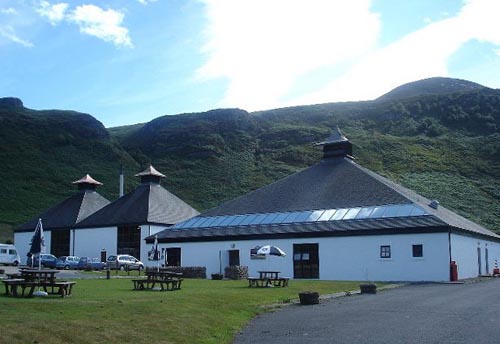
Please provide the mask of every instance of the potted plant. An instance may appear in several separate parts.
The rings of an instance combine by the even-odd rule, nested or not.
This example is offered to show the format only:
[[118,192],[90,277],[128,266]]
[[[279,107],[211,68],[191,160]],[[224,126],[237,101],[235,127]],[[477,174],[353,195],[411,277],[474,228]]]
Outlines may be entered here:
[[302,292],[299,292],[299,296],[300,304],[303,305],[308,305],[319,304],[319,294],[318,292],[310,291],[306,291]]
[[377,289],[377,288],[376,284],[372,283],[363,283],[365,284],[360,284],[360,290],[362,294],[367,293],[371,294],[375,294]]

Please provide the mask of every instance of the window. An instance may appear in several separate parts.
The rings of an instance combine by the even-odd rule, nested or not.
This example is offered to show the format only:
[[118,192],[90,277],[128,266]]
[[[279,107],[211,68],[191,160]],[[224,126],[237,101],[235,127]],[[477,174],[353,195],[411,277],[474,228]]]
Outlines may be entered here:
[[384,246],[380,246],[380,258],[391,258],[391,246],[389,245],[382,245]]
[[167,266],[181,266],[181,248],[168,248],[166,249],[167,257]]
[[415,257],[423,257],[423,246],[422,244],[418,244],[416,245],[412,245],[412,256]]

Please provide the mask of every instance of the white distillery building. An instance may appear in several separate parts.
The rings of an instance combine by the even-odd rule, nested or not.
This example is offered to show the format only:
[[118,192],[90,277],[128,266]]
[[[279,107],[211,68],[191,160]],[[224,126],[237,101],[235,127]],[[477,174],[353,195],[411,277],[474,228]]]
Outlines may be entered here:
[[[110,255],[121,254],[130,254],[145,262],[147,261],[147,249],[144,239],[149,236],[179,222],[184,221],[200,213],[160,185],[161,179],[166,177],[150,165],[146,170],[134,176],[141,178],[141,183],[136,189],[112,202],[106,204],[76,223],[72,224],[67,231],[67,250],[62,254],[56,254],[54,249],[53,236],[57,234],[59,229],[53,229],[47,223],[56,220],[56,216],[43,217],[45,239],[47,244],[47,251],[57,255],[69,255],[105,258]],[[29,245],[35,226],[23,226],[22,229],[17,229],[15,233],[15,242],[18,249],[24,248],[29,249]],[[57,214],[66,214],[63,210]]]
[[[167,265],[206,266],[208,274],[223,272],[228,265],[248,265],[250,276],[256,276],[258,270],[278,270],[283,276],[298,279],[390,281],[449,281],[451,264],[458,264],[458,278],[462,279],[491,273],[500,254],[500,236],[417,194],[355,163],[352,157],[352,145],[338,128],[329,138],[320,144],[323,148],[323,159],[315,165],[222,205],[158,233],[159,247],[175,257],[175,263],[168,261]],[[286,257],[264,257],[256,255],[254,247],[274,244],[287,253]],[[154,235],[146,239],[148,246],[154,241]]]

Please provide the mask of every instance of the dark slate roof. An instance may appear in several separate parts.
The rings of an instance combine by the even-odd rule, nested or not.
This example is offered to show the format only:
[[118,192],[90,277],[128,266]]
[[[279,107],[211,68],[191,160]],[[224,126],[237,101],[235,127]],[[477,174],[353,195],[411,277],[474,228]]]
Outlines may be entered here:
[[281,212],[320,209],[330,209],[377,205],[410,203],[408,198],[372,177],[349,158],[331,158],[325,159],[315,165],[292,175],[207,211],[203,216],[229,215],[255,213]]
[[454,230],[492,238],[499,240],[500,236],[460,216],[441,206],[436,209],[429,207],[429,200],[357,164],[348,157],[324,158],[320,163],[212,209],[200,215],[204,217],[226,215],[283,212],[307,210],[333,209],[413,203],[421,207],[428,215],[417,217],[405,217],[378,219],[364,219],[332,221],[313,223],[276,224],[224,227],[167,229],[158,234],[159,242],[165,242],[211,240],[231,240],[268,235],[286,237],[321,235],[355,235],[373,230],[373,234],[386,232],[397,233],[408,231],[426,232],[437,228],[441,231]]
[[104,227],[111,227],[121,225],[131,225],[152,224],[171,225],[188,219],[200,213],[157,183],[145,183],[136,188],[136,189],[113,202],[78,224],[77,228]]
[[34,231],[39,218],[41,218],[45,230],[67,229],[72,228],[77,224],[92,214],[110,203],[111,202],[93,190],[86,190],[77,193],[61,202],[61,203],[49,209],[42,214],[17,228],[15,232]]

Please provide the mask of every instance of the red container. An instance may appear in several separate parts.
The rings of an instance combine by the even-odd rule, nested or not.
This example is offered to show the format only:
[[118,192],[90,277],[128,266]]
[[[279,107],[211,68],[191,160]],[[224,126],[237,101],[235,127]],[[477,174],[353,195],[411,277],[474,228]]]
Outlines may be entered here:
[[451,261],[450,266],[450,281],[458,281],[458,267],[455,261]]

